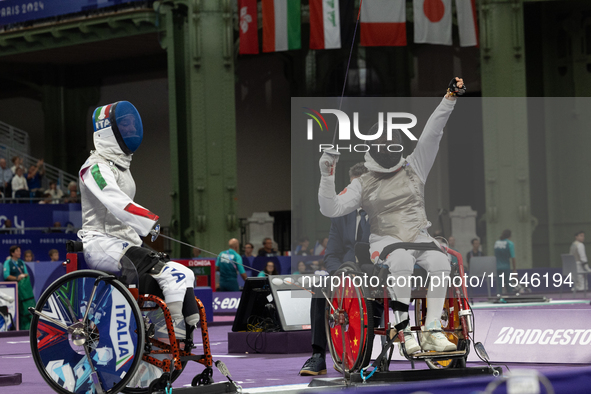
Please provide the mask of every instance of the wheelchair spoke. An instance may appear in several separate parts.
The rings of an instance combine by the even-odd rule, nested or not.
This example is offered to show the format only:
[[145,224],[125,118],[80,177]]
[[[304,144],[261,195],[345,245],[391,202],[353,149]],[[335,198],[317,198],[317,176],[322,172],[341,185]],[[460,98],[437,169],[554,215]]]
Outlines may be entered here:
[[39,316],[39,317],[51,322],[61,328],[69,332],[71,331],[71,328],[64,324],[38,311],[31,307],[30,309],[29,307],[29,312],[33,313]]
[[90,366],[91,370],[91,377],[94,387],[95,390],[97,394],[104,394],[104,391],[100,382],[100,380],[97,372],[95,369],[92,358],[91,357],[88,348],[88,347],[85,343],[84,348],[84,350]]
[[86,309],[85,314],[83,319],[83,323],[86,324],[89,312],[98,286],[99,281],[95,281],[92,292],[90,298],[88,302],[88,306]]

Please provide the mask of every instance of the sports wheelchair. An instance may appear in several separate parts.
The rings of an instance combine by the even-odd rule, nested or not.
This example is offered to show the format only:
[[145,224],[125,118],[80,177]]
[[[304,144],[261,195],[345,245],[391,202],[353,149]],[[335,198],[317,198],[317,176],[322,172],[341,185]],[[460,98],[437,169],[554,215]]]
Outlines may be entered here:
[[[147,274],[139,278],[132,262],[123,258],[120,272],[115,274],[92,270],[77,270],[77,252],[82,252],[82,242],[69,241],[67,245],[67,273],[49,286],[41,296],[35,308],[29,308],[33,316],[30,331],[30,339],[32,354],[39,372],[52,389],[59,393],[70,394],[108,394],[121,392],[143,394],[159,391],[172,392],[172,383],[178,378],[189,361],[195,361],[205,366],[204,371],[193,379],[192,386],[213,384],[213,363],[209,340],[205,309],[200,300],[196,299],[199,310],[203,354],[193,355],[192,327],[188,329],[184,338],[177,338],[172,319],[157,282]],[[219,360],[216,364],[222,374],[225,367]]]
[[[461,254],[444,246],[440,246],[434,243],[399,243],[391,245],[383,250],[375,265],[370,261],[369,244],[357,244],[355,252],[358,263],[345,263],[333,274],[343,278],[349,278],[327,296],[327,307],[325,315],[327,341],[335,369],[348,377],[352,374],[359,373],[364,381],[377,371],[386,372],[391,361],[395,343],[400,343],[405,358],[410,361],[413,369],[415,361],[424,360],[431,369],[465,368],[469,352],[473,322],[464,279],[464,272]],[[402,327],[396,327],[389,319],[390,297],[386,286],[389,269],[381,264],[393,250],[399,249],[434,250],[455,256],[458,260],[458,264],[452,264],[450,278],[461,277],[461,286],[449,286],[441,316],[442,330],[449,340],[457,345],[457,350],[450,352],[421,352],[410,355],[406,352]],[[414,309],[415,325],[410,327],[412,331],[420,331],[425,322],[427,309],[426,288],[413,290],[415,304]],[[380,353],[373,365],[373,370],[367,374],[375,335],[381,335],[387,337]],[[380,279],[376,286],[359,287],[354,285],[356,276],[374,276]]]

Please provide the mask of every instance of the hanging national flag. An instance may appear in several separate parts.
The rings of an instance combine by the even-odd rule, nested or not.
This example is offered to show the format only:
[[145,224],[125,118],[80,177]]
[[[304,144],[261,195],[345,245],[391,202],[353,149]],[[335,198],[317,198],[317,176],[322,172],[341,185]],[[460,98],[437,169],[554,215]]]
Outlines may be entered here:
[[301,48],[301,31],[300,8],[300,0],[262,0],[263,26],[263,52],[268,52],[292,50]]
[[404,46],[407,44],[406,33],[406,9],[405,0],[363,0],[361,4],[360,27],[361,31],[360,38],[360,45],[365,46]]
[[422,43],[448,45],[452,45],[452,5],[451,0],[413,0],[414,22],[414,39],[415,43]]
[[341,48],[341,22],[339,6],[339,0],[310,0],[309,4],[310,16],[310,49],[336,49]]
[[239,54],[258,54],[259,52],[258,40],[257,5],[257,0],[239,0],[239,12],[240,18],[239,23],[240,37]]
[[455,0],[457,13],[459,35],[461,47],[478,46],[478,30],[475,0]]

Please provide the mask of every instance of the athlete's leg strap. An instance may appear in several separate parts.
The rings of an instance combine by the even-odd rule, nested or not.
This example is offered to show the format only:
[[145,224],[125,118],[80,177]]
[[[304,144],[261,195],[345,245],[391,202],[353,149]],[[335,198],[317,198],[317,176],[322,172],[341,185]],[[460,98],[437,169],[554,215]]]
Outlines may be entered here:
[[124,255],[126,257],[133,263],[137,270],[139,276],[146,273],[153,275],[158,275],[164,268],[166,262],[159,253],[155,252],[143,247],[131,246],[126,251]]

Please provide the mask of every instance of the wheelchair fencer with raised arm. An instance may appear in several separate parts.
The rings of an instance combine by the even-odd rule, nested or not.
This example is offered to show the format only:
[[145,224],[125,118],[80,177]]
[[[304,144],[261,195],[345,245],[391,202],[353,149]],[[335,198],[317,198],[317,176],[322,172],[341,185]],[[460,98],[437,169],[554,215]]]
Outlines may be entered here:
[[[375,266],[366,268],[366,272],[378,269],[383,281],[389,276],[404,279],[401,286],[385,286],[381,300],[390,298],[396,319],[395,326],[388,327],[388,308],[385,308],[386,327],[374,331],[378,333],[399,336],[401,340],[400,353],[412,360],[414,352],[423,355],[427,352],[443,353],[458,352],[463,354],[448,354],[447,359],[467,355],[466,342],[454,341],[441,324],[442,310],[454,311],[454,318],[462,327],[462,339],[467,342],[469,329],[468,324],[470,312],[463,283],[463,291],[457,291],[454,298],[446,298],[448,290],[445,285],[429,286],[425,301],[415,307],[415,313],[421,313],[418,328],[410,326],[409,307],[411,299],[411,279],[415,264],[425,269],[430,276],[449,280],[451,269],[447,254],[455,252],[441,247],[426,231],[431,224],[427,219],[425,208],[424,185],[435,160],[446,123],[453,110],[458,96],[465,93],[466,88],[462,79],[456,77],[451,80],[444,98],[428,120],[412,154],[405,158],[400,150],[393,152],[385,147],[390,144],[404,145],[399,129],[386,132],[387,124],[376,123],[368,132],[368,136],[383,135],[372,141],[372,147],[365,155],[365,164],[369,172],[354,180],[337,196],[335,189],[335,170],[340,152],[333,150],[325,150],[320,160],[321,178],[318,195],[321,214],[330,217],[343,216],[359,208],[365,209],[371,230],[368,257]],[[350,288],[331,293],[331,306],[327,312],[329,341],[332,346],[331,352],[337,368],[344,371],[364,368],[369,360],[372,347],[366,348],[364,342],[369,335],[373,338],[373,321],[370,305],[362,289]],[[346,271],[359,271],[360,266],[353,265],[342,267]],[[356,329],[350,324],[353,316],[362,321]],[[455,316],[458,310],[455,303],[461,303],[461,316]],[[418,343],[413,334],[417,329],[421,331]],[[347,329],[346,338],[341,332],[338,342],[339,328]],[[343,306],[354,308],[346,313]],[[431,364],[433,368],[443,364]],[[392,345],[393,339],[387,341]],[[454,364],[450,361],[447,366]]]
[[[212,383],[212,362],[204,308],[193,292],[195,279],[192,271],[160,254],[142,247],[142,237],[152,234],[153,240],[159,235],[158,216],[133,201],[135,194],[135,184],[130,169],[132,156],[143,140],[143,126],[139,113],[130,102],[121,101],[97,108],[92,115],[94,150],[81,168],[79,174],[83,225],[77,236],[83,241],[70,246],[68,259],[76,259],[76,252],[83,252],[86,262],[91,269],[71,272],[54,282],[42,295],[35,309],[30,333],[33,357],[43,377],[55,391],[63,393],[115,393],[124,389],[128,392],[150,392],[164,389],[168,391],[188,361],[197,361],[207,368],[192,381],[194,385]],[[195,328],[201,328],[204,355],[192,355],[192,333]],[[215,363],[223,374],[230,375],[222,362]]]
[[[328,302],[326,310],[326,332],[329,350],[336,369],[347,376],[354,373],[361,373],[363,380],[369,379],[376,371],[388,371],[395,343],[398,343],[400,355],[410,361],[413,369],[415,361],[424,360],[431,369],[465,368],[469,350],[473,328],[472,315],[465,288],[462,255],[437,242],[430,243],[397,243],[387,246],[379,256],[371,260],[369,252],[369,244],[357,243],[356,248],[357,262],[345,263],[333,274],[341,279],[339,286],[327,293]],[[402,319],[399,302],[391,300],[391,276],[389,266],[384,264],[390,254],[397,250],[434,251],[444,256],[448,254],[457,256],[459,263],[450,263],[451,271],[449,278],[450,287],[446,289],[445,300],[437,318],[441,325],[439,329],[425,329],[428,307],[427,295],[429,285],[425,270],[418,269],[413,274],[422,285],[414,291],[414,326],[408,319]],[[425,341],[426,335],[434,332],[445,336],[448,341],[454,345],[453,349],[433,349],[432,343]],[[375,335],[385,336],[381,352],[372,365],[373,369],[368,371]],[[417,342],[408,340],[410,332],[419,332],[419,349],[411,353]],[[384,306],[390,306],[394,311],[395,322],[390,322],[389,308]],[[377,278],[375,283],[367,277]],[[376,312],[376,307],[384,313]],[[356,283],[364,283],[361,287]]]

